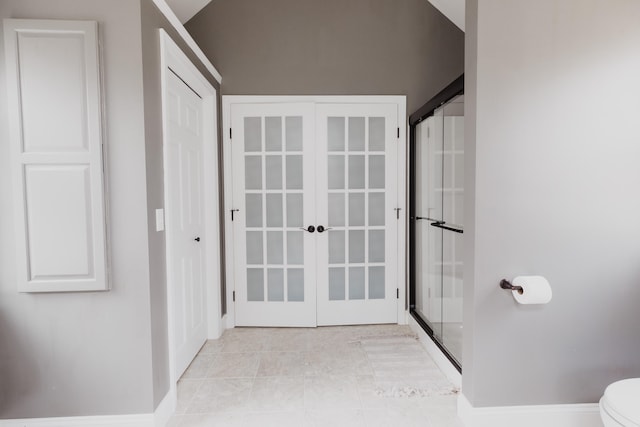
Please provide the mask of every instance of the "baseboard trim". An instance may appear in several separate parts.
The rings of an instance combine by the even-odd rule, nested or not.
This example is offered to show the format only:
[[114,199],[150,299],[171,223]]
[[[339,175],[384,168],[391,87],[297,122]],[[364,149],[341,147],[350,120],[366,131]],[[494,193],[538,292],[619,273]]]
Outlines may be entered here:
[[141,414],[137,415],[96,416],[76,417],[37,418],[24,419],[0,420],[0,426],[5,427],[154,427],[154,414]]
[[175,411],[177,399],[176,392],[174,386],[165,396],[154,412],[149,414],[116,415],[104,416],[57,417],[49,418],[39,418],[0,420],[0,427],[165,427]]
[[473,407],[469,400],[461,393],[458,398],[458,414],[466,427],[537,427],[541,426],[550,427],[602,427],[598,404],[581,404],[547,405],[492,407]]
[[408,316],[408,323],[411,329],[418,335],[420,343],[421,343],[427,352],[449,380],[459,389],[461,386],[461,375],[458,371],[437,346],[412,316]]
[[153,423],[154,427],[164,427],[168,424],[169,420],[175,412],[177,404],[177,386],[175,385],[169,389],[169,390],[154,412],[153,417]]

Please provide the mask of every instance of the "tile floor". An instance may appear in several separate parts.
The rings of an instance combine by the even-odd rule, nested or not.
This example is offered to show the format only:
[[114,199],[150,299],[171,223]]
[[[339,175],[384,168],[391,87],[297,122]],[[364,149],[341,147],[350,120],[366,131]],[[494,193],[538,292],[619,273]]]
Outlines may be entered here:
[[342,426],[463,427],[456,415],[456,391],[422,348],[408,327],[395,325],[300,328],[239,328],[227,330],[220,339],[208,341],[178,383],[178,401],[176,413],[169,422],[169,427],[223,426],[236,427]]

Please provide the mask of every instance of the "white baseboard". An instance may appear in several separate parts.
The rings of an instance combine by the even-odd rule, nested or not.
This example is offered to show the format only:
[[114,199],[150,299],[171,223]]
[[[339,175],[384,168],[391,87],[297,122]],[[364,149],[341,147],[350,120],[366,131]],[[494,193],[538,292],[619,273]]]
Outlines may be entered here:
[[172,417],[175,412],[177,404],[177,386],[173,385],[167,393],[154,412],[153,417],[154,427],[165,427],[168,423],[169,419]]
[[459,389],[461,386],[461,375],[449,360],[436,345],[412,316],[408,316],[408,323],[412,330],[418,335],[420,342],[439,368],[440,368],[447,378]]
[[465,427],[541,427],[603,427],[598,404],[537,405],[529,406],[485,407],[477,408],[473,407],[464,395],[460,394],[458,398],[458,415],[462,420]]
[[0,427],[165,427],[175,411],[176,405],[176,393],[174,387],[166,395],[156,409],[154,413],[146,414],[95,416],[67,417],[40,418],[0,420]]
[[0,420],[0,426],[5,427],[154,427],[154,414],[140,414],[136,415],[95,416],[77,417],[36,418],[26,419]]

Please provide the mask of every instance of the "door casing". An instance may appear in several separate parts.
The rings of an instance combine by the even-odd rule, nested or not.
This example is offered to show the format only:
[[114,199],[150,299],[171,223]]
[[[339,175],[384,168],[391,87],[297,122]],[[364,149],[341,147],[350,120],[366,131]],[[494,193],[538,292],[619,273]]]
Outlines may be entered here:
[[[219,273],[221,269],[219,247],[219,205],[217,196],[219,187],[218,181],[217,92],[164,30],[160,28],[161,62],[161,78],[163,121],[163,163],[167,164],[167,119],[165,113],[167,109],[167,101],[165,97],[167,86],[168,73],[173,72],[202,97],[203,119],[203,188],[205,220],[205,232],[203,238],[205,259],[209,261],[205,264],[204,277],[206,296],[206,306],[208,323],[207,334],[209,339],[219,338],[223,330],[223,323],[221,319],[220,288]],[[175,390],[179,378],[176,372],[174,348],[175,304],[173,297],[173,288],[169,278],[172,277],[171,252],[171,243],[168,238],[166,243],[168,332],[169,350],[170,380],[171,393]],[[171,212],[170,205],[164,204],[166,223],[170,222]],[[164,196],[165,202],[170,199],[167,193],[168,186],[164,185]],[[164,177],[165,183],[168,179],[165,167]]]
[[[223,219],[226,236],[233,236],[233,232],[231,220],[231,210],[234,209],[233,203],[233,186],[231,146],[232,142],[231,123],[231,107],[235,104],[275,103],[358,104],[396,104],[398,108],[398,149],[397,153],[398,165],[398,201],[399,213],[398,236],[398,267],[397,271],[398,297],[397,324],[407,324],[408,320],[406,282],[407,284],[407,241],[406,237],[407,223],[407,157],[406,142],[407,138],[406,97],[393,95],[321,96],[263,96],[241,95],[224,95],[222,99],[223,129],[224,200],[225,210]],[[226,299],[227,313],[226,317],[225,328],[235,328],[235,309],[234,302],[235,280],[234,261],[232,257],[227,255],[224,270],[227,286]],[[232,238],[226,238],[225,243],[225,254],[235,254],[234,242]]]

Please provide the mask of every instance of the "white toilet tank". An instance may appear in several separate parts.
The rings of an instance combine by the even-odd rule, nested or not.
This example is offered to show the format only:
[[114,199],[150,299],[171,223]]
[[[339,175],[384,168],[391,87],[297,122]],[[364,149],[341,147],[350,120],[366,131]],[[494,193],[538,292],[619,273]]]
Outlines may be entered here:
[[603,396],[600,401],[600,412],[605,427],[640,427],[640,378],[635,378],[618,381],[608,386],[605,391]]

